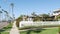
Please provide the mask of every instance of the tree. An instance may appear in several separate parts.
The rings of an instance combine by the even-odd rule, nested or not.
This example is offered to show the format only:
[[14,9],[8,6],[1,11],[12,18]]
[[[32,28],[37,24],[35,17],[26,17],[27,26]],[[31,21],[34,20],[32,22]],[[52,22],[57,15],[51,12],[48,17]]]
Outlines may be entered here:
[[40,16],[45,17],[49,17],[49,15],[47,14],[43,14]]
[[1,9],[1,5],[0,7]]
[[23,20],[22,19],[23,15],[19,16],[16,20],[16,24],[18,28],[19,26],[19,22]]
[[38,15],[34,12],[30,14],[33,16],[37,16]]
[[3,12],[1,11],[0,11],[1,14]]
[[14,3],[9,4],[11,5],[12,12],[13,22],[15,18],[14,15],[15,17],[13,9],[14,7]]
[[[55,19],[60,20],[60,15],[56,16],[57,18]],[[60,34],[60,26],[59,28],[59,34]]]
[[42,20],[46,21],[46,17],[51,17],[47,14],[42,14],[40,15],[42,18]]
[[9,18],[8,12],[6,10],[2,9],[2,10],[5,14],[5,18],[7,22],[8,20],[8,16]]
[[60,15],[58,15],[57,17],[56,15],[56,20],[60,20]]
[[0,11],[0,21],[2,17],[1,13],[2,15],[2,11]]

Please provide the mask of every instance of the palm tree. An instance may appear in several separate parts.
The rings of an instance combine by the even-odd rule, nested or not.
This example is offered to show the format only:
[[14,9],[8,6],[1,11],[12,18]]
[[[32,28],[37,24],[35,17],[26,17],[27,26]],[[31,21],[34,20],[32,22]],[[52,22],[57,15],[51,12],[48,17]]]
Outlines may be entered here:
[[11,5],[12,10],[12,14],[13,20],[15,19],[14,14],[13,7],[14,9],[14,3],[9,4]]
[[2,11],[0,11],[0,21],[2,17],[1,18]]
[[[0,11],[0,21],[2,18],[2,13],[4,12]],[[1,10],[1,5],[0,8]]]
[[8,12],[3,9],[1,10],[4,11],[5,15],[5,19],[7,20],[9,16],[8,13]]
[[0,7],[1,9],[1,5]]
[[38,15],[34,12],[30,14],[33,16],[37,16]]

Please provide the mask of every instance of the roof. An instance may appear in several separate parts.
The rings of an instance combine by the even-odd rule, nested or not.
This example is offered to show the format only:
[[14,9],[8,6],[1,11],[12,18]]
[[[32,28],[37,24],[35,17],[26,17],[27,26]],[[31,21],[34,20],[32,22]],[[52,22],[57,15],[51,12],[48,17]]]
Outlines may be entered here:
[[60,12],[60,9],[57,9],[52,11],[54,11],[54,13]]

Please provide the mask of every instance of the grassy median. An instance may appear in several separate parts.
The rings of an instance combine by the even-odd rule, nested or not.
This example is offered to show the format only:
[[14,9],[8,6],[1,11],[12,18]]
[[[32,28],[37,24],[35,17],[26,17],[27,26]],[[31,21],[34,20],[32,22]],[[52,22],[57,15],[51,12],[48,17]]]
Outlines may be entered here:
[[58,27],[53,27],[51,28],[46,28],[42,29],[30,30],[24,31],[20,31],[20,34],[57,34],[59,30],[58,31]]
[[12,27],[12,23],[10,23],[10,24],[0,30],[0,34],[9,34],[9,30],[10,31]]

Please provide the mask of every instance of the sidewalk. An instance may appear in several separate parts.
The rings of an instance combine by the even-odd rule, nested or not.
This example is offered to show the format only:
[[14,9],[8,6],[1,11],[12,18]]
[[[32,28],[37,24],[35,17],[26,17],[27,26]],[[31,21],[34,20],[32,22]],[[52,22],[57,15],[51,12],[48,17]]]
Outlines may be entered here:
[[19,34],[19,31],[17,27],[16,26],[16,21],[14,21],[13,26],[10,32],[10,34]]

